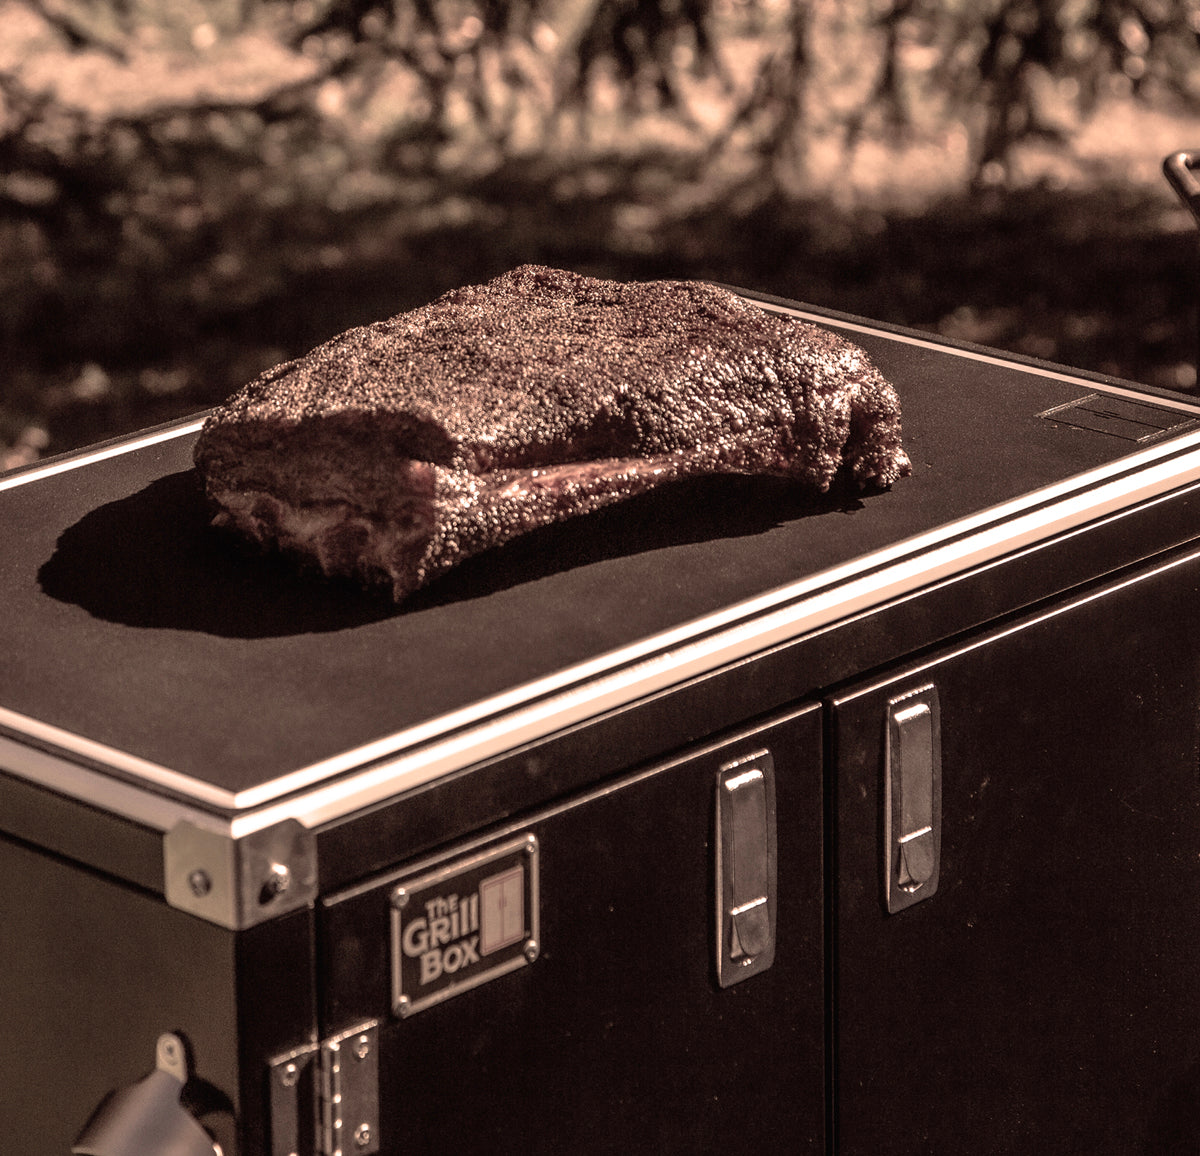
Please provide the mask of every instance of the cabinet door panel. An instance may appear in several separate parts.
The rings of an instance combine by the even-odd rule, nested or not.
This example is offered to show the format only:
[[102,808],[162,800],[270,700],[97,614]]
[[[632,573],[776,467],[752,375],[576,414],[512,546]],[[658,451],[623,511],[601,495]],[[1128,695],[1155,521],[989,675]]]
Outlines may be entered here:
[[[1200,797],[1197,781],[1197,671],[1200,666],[1200,557],[1184,556],[1117,581],[929,661],[838,696],[832,703],[836,813],[836,1115],[842,1153],[1200,1151],[1200,1008],[1195,979],[1200,950]],[[941,778],[940,874],[936,893],[895,914],[886,914],[882,838],[889,701],[927,685],[935,686],[940,706]]]
[[[670,1152],[823,1152],[825,1131],[821,707],[811,703],[768,723],[624,778],[607,787],[375,880],[329,900],[322,909],[326,1032],[369,1019],[380,1019],[380,1135],[383,1153],[489,1152],[493,1154]],[[388,928],[397,887],[446,872],[457,905],[468,890],[454,880],[454,867],[515,835],[536,837],[540,899],[539,948],[536,961],[400,1018],[392,1012]],[[716,963],[717,917],[716,800],[721,769],[766,750],[774,766],[777,878],[774,958],[766,969],[723,987]],[[743,918],[742,933],[756,939],[760,928]]]

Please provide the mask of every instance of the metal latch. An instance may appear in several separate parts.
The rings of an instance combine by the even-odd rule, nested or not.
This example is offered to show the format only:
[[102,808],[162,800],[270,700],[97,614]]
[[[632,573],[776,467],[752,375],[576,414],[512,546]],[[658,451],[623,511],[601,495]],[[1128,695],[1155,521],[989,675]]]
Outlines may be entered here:
[[326,1039],[318,1045],[308,1045],[277,1057],[270,1062],[271,1156],[364,1156],[380,1151],[379,1108],[379,1020],[371,1020]]
[[929,685],[888,701],[884,818],[884,868],[887,911],[895,913],[935,894],[940,872],[941,819],[941,766],[940,711],[936,687]]
[[765,749],[723,766],[718,773],[716,807],[716,856],[717,976],[720,987],[729,986],[769,968],[774,960],[775,944],[777,851],[773,758]]
[[167,1031],[156,1040],[156,1069],[138,1082],[111,1094],[97,1110],[71,1149],[74,1156],[147,1156],[151,1153],[169,1153],[173,1156],[220,1156],[221,1148],[180,1102],[180,1096],[189,1079],[187,1052],[183,1039]]

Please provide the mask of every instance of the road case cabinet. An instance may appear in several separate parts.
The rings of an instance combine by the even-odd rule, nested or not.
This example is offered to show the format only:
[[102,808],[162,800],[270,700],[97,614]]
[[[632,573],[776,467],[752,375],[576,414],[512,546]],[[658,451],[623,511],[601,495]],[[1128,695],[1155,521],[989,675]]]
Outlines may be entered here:
[[537,534],[469,562],[399,608],[245,552],[214,533],[189,459],[199,420],[179,423],[0,477],[0,1132],[13,1156],[76,1152],[98,1156],[315,1156],[463,1152],[1173,1152],[1196,1147],[1199,826],[1196,711],[1200,632],[1200,407],[1169,394],[764,298],[761,306],[832,327],[862,344],[900,392],[913,475],[883,494],[804,497],[771,480],[697,480]]
[[[562,1151],[629,1152],[646,1146],[699,1150],[718,1139],[731,1152],[751,1152],[784,1140],[792,1151],[821,1151],[824,1129],[824,1018],[821,751],[820,709],[814,704],[627,776],[324,898],[318,904],[242,930],[226,929],[169,907],[157,896],[13,840],[0,840],[5,990],[3,1021],[8,1077],[0,1094],[11,1152],[66,1152],[104,1096],[147,1075],[159,1033],[176,1030],[189,1046],[195,1076],[183,1101],[225,1152],[289,1153],[293,1143],[307,1152]],[[398,885],[433,874],[452,895],[463,863],[512,848],[532,844],[538,885],[522,913],[515,957],[467,935],[447,937],[441,955],[475,987],[426,984],[435,1002],[410,1014],[398,1012],[393,990],[394,894]],[[778,871],[788,881],[769,920],[784,931],[779,949],[800,968],[772,968],[736,989],[718,984],[715,831],[720,776],[765,766],[787,825],[778,829]],[[330,1041],[344,1038],[348,1058],[362,1033],[379,1056],[370,1066],[369,1106],[335,1134],[327,1090]],[[517,965],[510,974],[478,975],[477,955]],[[500,876],[515,857],[509,849],[485,875]],[[418,958],[413,989],[423,998]]]

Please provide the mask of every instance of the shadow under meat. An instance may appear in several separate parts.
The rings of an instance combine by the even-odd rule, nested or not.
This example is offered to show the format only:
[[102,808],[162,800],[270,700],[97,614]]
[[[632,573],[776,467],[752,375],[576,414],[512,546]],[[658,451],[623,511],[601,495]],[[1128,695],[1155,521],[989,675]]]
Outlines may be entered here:
[[264,638],[345,630],[393,617],[476,599],[551,575],[607,560],[699,541],[759,534],[799,517],[836,510],[851,511],[862,503],[836,488],[827,495],[809,496],[784,479],[729,476],[699,478],[677,483],[590,514],[535,531],[465,561],[397,606],[385,591],[365,589],[349,580],[327,578],[291,557],[255,548],[210,525],[210,512],[198,474],[189,469],[158,479],[134,494],[96,508],[63,532],[37,577],[44,595],[80,607],[100,620],[136,627],[196,631],[229,638]]
[[188,630],[235,638],[254,638],[342,630],[394,615],[398,609],[389,601],[345,583],[330,582],[279,555],[256,550],[210,525],[211,514],[198,473],[187,469],[158,479],[136,493],[93,509],[59,536],[54,553],[41,567],[37,576],[44,595],[79,607],[101,620],[137,627]]

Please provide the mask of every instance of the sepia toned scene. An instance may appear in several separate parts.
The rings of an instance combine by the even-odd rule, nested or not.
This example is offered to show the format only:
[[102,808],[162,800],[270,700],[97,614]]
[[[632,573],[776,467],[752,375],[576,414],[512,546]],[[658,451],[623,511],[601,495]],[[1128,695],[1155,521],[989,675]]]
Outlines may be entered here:
[[1039,1156],[1200,1154],[1200,0],[0,0],[0,1156]]
[[462,0],[0,0],[0,467],[6,469],[211,406],[265,368],[349,328],[426,302],[447,290],[531,261],[615,279],[706,278],[1179,391],[1196,389],[1197,224],[1161,175],[1164,156],[1200,144],[1200,2],[1188,0],[670,0]]

